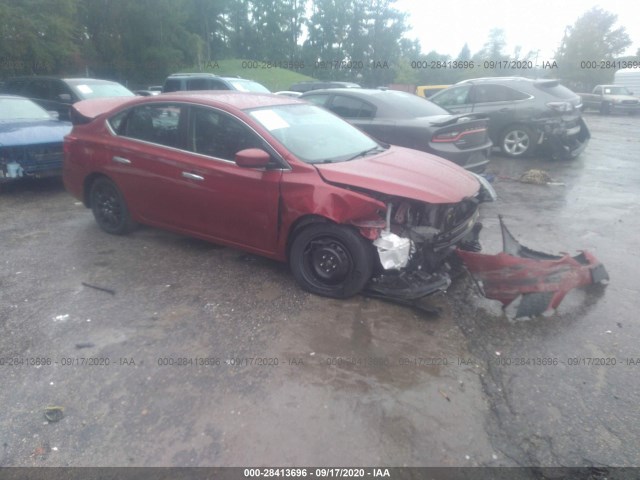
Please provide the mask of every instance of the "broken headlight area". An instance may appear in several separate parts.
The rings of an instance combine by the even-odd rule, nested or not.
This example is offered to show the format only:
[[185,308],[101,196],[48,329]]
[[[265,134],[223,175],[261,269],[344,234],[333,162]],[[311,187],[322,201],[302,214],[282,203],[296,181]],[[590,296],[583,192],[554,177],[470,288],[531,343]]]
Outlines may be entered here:
[[396,203],[390,202],[387,207],[385,228],[373,243],[378,255],[379,267],[366,288],[365,295],[389,300],[397,303],[408,304],[433,293],[446,291],[451,282],[449,273],[450,267],[447,261],[457,246],[478,248],[477,236],[481,225],[477,223],[479,200],[469,198],[455,204],[435,205],[412,201],[396,199]]
[[589,142],[591,136],[590,131],[584,119],[578,116],[567,120],[559,118],[546,120],[538,125],[540,135],[538,143],[548,150],[553,159],[568,159],[575,158],[581,154],[586,148]]
[[536,316],[557,308],[568,292],[575,288],[591,284],[606,283],[609,279],[606,269],[590,252],[582,251],[575,256],[563,255],[553,255],[533,250],[520,244],[504,225],[503,219],[499,216],[503,242],[503,251],[495,255],[482,254],[458,249],[456,253],[460,257],[486,297],[500,301],[504,308],[515,306],[515,318]]

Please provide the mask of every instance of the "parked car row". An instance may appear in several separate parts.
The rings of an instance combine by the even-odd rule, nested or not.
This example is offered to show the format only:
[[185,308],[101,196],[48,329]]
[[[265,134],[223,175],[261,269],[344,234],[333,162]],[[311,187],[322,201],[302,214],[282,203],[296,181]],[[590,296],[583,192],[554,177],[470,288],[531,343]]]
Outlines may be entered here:
[[484,116],[475,114],[453,115],[441,107],[412,94],[393,90],[375,90],[355,88],[351,89],[315,90],[303,94],[300,98],[324,107],[338,115],[375,138],[386,143],[424,151],[447,159],[472,171],[482,172],[489,161],[489,155],[492,144],[489,138],[487,121]]
[[[162,228],[288,262],[296,280],[308,292],[342,299],[364,291],[371,295],[405,303],[448,287],[451,255],[456,248],[477,249],[479,204],[496,199],[492,186],[479,173],[486,167],[493,138],[508,155],[521,156],[547,141],[565,156],[575,156],[586,147],[589,132],[580,115],[579,97],[555,82],[518,79],[482,79],[458,84],[433,96],[435,103],[410,93],[354,87],[309,90],[298,99],[285,95],[273,95],[251,80],[205,74],[174,74],[166,80],[162,95],[97,98],[79,101],[70,108],[73,127],[36,106],[43,123],[54,122],[65,128],[63,178],[67,190],[91,209],[98,225],[108,234],[127,234],[139,223]],[[5,177],[32,173],[28,164],[16,160],[3,165]],[[22,158],[47,158],[62,154],[58,144],[57,149],[27,149]],[[13,96],[6,101],[31,101]]]

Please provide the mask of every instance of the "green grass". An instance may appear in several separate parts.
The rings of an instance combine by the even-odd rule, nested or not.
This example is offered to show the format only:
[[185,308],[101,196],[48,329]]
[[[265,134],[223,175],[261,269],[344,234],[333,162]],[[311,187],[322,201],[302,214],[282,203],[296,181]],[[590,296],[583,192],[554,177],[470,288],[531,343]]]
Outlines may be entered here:
[[281,90],[288,90],[291,85],[298,82],[315,80],[313,78],[296,72],[297,71],[274,67],[268,68],[264,62],[258,61],[250,61],[239,59],[228,59],[224,60],[212,61],[200,68],[183,69],[181,71],[186,73],[201,72],[211,73],[222,76],[239,76],[244,78],[253,80],[263,85],[273,92]]

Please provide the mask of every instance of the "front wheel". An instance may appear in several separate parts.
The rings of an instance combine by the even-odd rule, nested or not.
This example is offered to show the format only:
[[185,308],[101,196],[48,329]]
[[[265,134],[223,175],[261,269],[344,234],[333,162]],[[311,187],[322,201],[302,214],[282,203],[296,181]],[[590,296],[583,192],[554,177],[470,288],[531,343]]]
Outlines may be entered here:
[[106,232],[111,234],[120,235],[127,233],[135,228],[135,222],[132,220],[123,196],[115,184],[110,179],[102,177],[95,180],[91,186],[90,195],[90,204],[95,219],[100,228]]
[[525,126],[510,126],[503,133],[500,140],[500,147],[503,153],[508,156],[514,158],[522,157],[529,153],[533,150],[535,142],[535,136],[532,130]]
[[294,239],[290,250],[289,261],[291,270],[298,283],[306,290],[312,293],[333,298],[345,298],[353,296],[361,291],[372,276],[373,270],[373,246],[353,228],[326,223],[312,225],[301,231]]

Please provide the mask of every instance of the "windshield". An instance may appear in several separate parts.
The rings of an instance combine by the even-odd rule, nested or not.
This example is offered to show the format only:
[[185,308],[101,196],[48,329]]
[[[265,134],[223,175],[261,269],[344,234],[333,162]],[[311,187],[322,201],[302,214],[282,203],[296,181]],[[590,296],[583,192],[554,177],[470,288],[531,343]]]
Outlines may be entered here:
[[15,120],[32,119],[37,120],[52,119],[49,113],[28,99],[18,98],[2,98],[0,101],[0,120]]
[[606,86],[608,87],[604,87],[604,92],[605,94],[616,95],[631,95],[631,93],[626,87],[620,86]]
[[88,99],[108,97],[118,97],[135,96],[132,92],[120,84],[113,82],[93,82],[81,80],[73,83],[69,82],[71,86],[81,99]]
[[241,91],[248,92],[252,92],[271,93],[268,89],[262,85],[256,82],[251,81],[243,80],[228,79],[228,81],[236,90]]
[[307,163],[329,163],[345,161],[382,149],[380,145],[369,137],[348,123],[323,109],[314,105],[301,104],[268,107],[253,110],[248,113],[265,128],[290,151],[298,158]]

